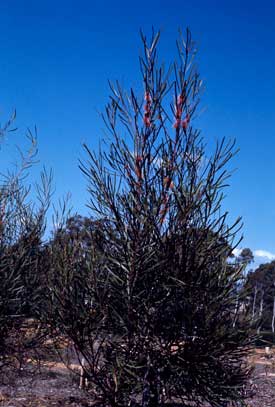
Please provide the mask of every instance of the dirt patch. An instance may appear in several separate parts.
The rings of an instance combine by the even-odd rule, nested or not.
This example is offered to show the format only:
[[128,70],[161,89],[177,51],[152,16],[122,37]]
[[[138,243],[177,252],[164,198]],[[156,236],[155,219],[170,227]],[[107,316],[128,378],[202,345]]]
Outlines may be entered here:
[[[69,407],[88,407],[94,405],[86,391],[79,389],[79,377],[64,366],[66,365],[57,360],[43,360],[39,362],[34,359],[27,359],[24,365],[21,369],[11,372],[4,378],[4,384],[0,385],[0,406],[7,407],[51,407],[56,406]],[[266,358],[263,351],[257,350],[250,358],[250,362],[255,368],[250,384],[247,390],[249,397],[247,400],[247,407],[275,407],[275,366],[271,360]],[[73,368],[76,372],[79,366],[74,363]]]
[[45,407],[50,406],[90,406],[93,404],[89,401],[86,392],[78,388],[78,377],[74,375],[68,370],[64,364],[51,362],[43,362],[38,366],[30,361],[9,380],[9,384],[0,385],[0,406],[12,406],[16,407],[21,406]]

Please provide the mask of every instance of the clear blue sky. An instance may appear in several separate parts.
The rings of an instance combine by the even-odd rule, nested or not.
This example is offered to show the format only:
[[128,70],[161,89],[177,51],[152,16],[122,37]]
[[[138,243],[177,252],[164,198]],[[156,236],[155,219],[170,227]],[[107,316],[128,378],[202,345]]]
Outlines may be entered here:
[[190,27],[199,48],[199,68],[206,87],[201,106],[207,108],[200,122],[203,133],[209,143],[223,136],[228,138],[235,137],[241,150],[238,156],[231,165],[238,168],[232,179],[226,204],[234,217],[241,214],[245,225],[244,229],[245,239],[242,245],[275,253],[275,87],[275,3],[271,1],[201,1],[112,1],[62,1],[2,0],[0,4],[0,112],[2,121],[15,106],[18,113],[17,124],[22,131],[28,126],[32,127],[36,124],[38,128],[40,156],[41,163],[53,168],[58,196],[70,190],[75,209],[87,214],[85,207],[87,198],[85,181],[77,167],[79,157],[83,156],[81,144],[84,140],[93,148],[102,135],[103,125],[98,113],[103,110],[108,94],[107,79],[119,79],[127,86],[139,86],[138,67],[138,57],[141,46],[139,36],[139,28],[150,34],[151,25],[162,30],[161,54],[168,61],[173,57],[178,27]]

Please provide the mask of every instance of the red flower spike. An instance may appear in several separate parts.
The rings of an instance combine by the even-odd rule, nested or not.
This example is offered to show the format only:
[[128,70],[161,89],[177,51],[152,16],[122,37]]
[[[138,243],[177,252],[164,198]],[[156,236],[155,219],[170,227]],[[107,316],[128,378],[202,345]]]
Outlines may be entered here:
[[143,121],[146,127],[150,127],[151,126],[151,122],[149,118],[149,117],[144,116]]
[[146,103],[144,107],[144,111],[148,113],[149,111],[150,113],[150,104],[148,103]]
[[150,127],[151,126],[151,122],[150,118],[151,114],[150,109],[151,111],[151,97],[149,91],[147,91],[145,92],[145,96],[144,98],[146,102],[145,106],[144,104],[144,109],[145,113],[143,117],[143,121],[146,127]]
[[151,97],[149,91],[146,91],[145,94],[145,98],[144,96],[145,101],[149,102],[150,104],[151,102]]
[[178,108],[177,107],[176,115],[176,119],[181,119],[182,111],[182,109]]
[[178,118],[177,118],[173,126],[176,130],[177,129],[179,128],[181,124],[181,120]]
[[186,119],[182,121],[182,128],[186,131],[188,127],[188,123],[187,123]]
[[182,94],[178,96],[177,101],[178,107],[179,105],[182,106],[185,100],[184,96]]
[[163,183],[164,187],[172,189],[174,186],[174,184],[171,178],[169,177],[165,177],[163,181]]
[[185,118],[182,122],[182,128],[186,131],[190,122],[190,116],[188,113],[187,116]]
[[135,172],[139,180],[142,179],[141,165],[140,165],[142,161],[142,157],[138,155],[136,158]]
[[174,128],[178,129],[181,125],[181,119],[183,111],[183,104],[185,99],[183,95],[181,93],[177,98],[177,100],[175,108],[176,112],[175,115],[176,121],[174,125]]

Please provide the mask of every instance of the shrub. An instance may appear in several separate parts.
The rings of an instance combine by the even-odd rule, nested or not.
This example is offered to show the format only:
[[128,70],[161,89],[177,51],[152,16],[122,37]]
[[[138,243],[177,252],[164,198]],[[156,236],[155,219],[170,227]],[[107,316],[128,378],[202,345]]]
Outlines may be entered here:
[[97,226],[91,234],[91,246],[79,249],[81,242],[63,245],[57,244],[59,252],[52,262],[55,276],[59,281],[52,285],[52,304],[58,318],[60,332],[69,336],[73,342],[91,383],[91,390],[99,402],[106,406],[127,406],[131,405],[154,406],[176,401],[185,406],[191,401],[198,405],[206,401],[215,407],[231,402],[241,406],[244,398],[243,388],[249,372],[244,358],[251,346],[252,341],[244,315],[240,321],[236,306],[241,303],[236,287],[241,277],[241,268],[227,262],[236,243],[236,238],[240,225],[240,219],[228,226],[227,215],[222,206],[224,191],[230,175],[225,167],[234,154],[234,143],[222,141],[213,146],[211,141],[208,154],[200,133],[193,126],[202,83],[194,65],[196,51],[189,30],[185,39],[181,38],[177,41],[178,59],[167,73],[157,60],[158,33],[148,42],[142,34],[144,55],[140,60],[144,97],[140,97],[132,88],[128,95],[119,84],[110,84],[111,96],[103,117],[111,138],[97,153],[85,146],[89,161],[81,163],[81,169],[87,177],[91,211]]
[[[0,271],[1,275],[0,286],[0,348],[1,368],[13,358],[20,358],[18,352],[22,351],[23,344],[21,340],[20,327],[25,318],[37,316],[37,310],[39,305],[40,279],[38,271],[39,255],[41,247],[41,239],[44,232],[45,222],[45,217],[49,202],[51,177],[44,172],[42,174],[42,183],[36,186],[40,205],[37,210],[29,198],[30,188],[26,183],[27,170],[33,165],[37,150],[35,137],[29,132],[28,136],[30,143],[30,148],[27,154],[21,154],[21,162],[14,172],[9,171],[1,178],[0,193]],[[4,130],[8,131],[12,123],[12,119],[7,124]]]

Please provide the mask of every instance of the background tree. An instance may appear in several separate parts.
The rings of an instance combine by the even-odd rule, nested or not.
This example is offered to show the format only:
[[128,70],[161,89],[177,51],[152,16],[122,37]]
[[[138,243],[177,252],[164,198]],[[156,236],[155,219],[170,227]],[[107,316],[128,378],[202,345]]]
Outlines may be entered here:
[[252,250],[248,248],[244,248],[237,257],[237,262],[241,263],[242,264],[246,267],[251,264],[254,260],[254,256]]
[[[237,281],[235,289],[236,291],[236,302],[235,315],[239,314],[240,310],[243,314],[247,313],[247,301],[250,295],[250,291],[247,288],[246,281],[247,283],[247,273],[250,272],[246,270],[254,260],[253,252],[249,248],[245,248],[236,256],[231,256],[230,263],[233,258],[232,267],[239,267],[242,269],[241,278]],[[251,314],[251,321],[253,320],[253,316]],[[236,322],[234,318],[234,326]]]
[[248,303],[249,310],[252,316],[254,323],[254,325],[263,330],[271,331],[274,311],[274,299],[275,291],[274,287],[275,277],[275,261],[271,261],[270,263],[261,264],[256,270],[252,271],[248,274],[246,284],[246,288],[249,292]]

